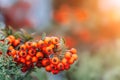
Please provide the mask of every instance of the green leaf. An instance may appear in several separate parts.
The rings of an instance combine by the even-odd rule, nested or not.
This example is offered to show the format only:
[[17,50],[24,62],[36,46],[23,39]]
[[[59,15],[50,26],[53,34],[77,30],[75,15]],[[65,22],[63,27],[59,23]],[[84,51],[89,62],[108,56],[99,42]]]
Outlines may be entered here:
[[46,35],[45,31],[44,33],[43,31],[41,38],[43,41],[45,39]]

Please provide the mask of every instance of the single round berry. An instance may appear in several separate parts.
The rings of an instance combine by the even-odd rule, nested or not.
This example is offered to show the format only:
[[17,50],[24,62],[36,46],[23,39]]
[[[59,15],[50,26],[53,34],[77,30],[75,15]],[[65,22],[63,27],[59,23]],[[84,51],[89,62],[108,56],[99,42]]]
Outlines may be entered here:
[[58,57],[54,57],[51,59],[51,63],[56,65],[57,64],[58,64],[60,60],[59,59]]
[[78,55],[77,54],[73,54],[72,57],[75,59],[73,60],[77,60],[78,59]]
[[33,63],[38,61],[38,59],[35,55],[34,57],[33,55],[32,60]]
[[72,56],[70,52],[66,52],[65,54],[65,58],[68,59],[70,59]]
[[50,64],[50,60],[48,59],[43,59],[42,62],[42,64],[44,67],[49,65]]
[[52,70],[50,65],[49,65],[45,67],[45,69],[47,72],[51,72],[51,70]]
[[74,48],[73,48],[69,51],[73,54],[76,54],[77,52],[78,51]]

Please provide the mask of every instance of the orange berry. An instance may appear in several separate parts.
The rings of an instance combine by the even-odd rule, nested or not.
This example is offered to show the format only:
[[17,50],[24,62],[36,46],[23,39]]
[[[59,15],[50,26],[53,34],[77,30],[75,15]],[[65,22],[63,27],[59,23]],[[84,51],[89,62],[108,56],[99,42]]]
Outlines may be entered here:
[[15,40],[15,37],[12,35],[8,36],[10,39]]
[[26,47],[23,43],[20,47],[21,50],[26,50]]
[[42,62],[42,64],[44,67],[49,65],[50,64],[50,60],[48,59],[43,59]]
[[44,56],[42,52],[37,52],[36,55],[36,57],[41,58],[45,57]]
[[33,49],[30,49],[28,52],[29,55],[34,56],[36,53],[37,52]]
[[16,58],[17,58],[17,55],[14,55],[11,57]]
[[36,42],[32,42],[32,46],[31,44],[32,48],[37,48],[37,43]]
[[55,37],[52,37],[52,42],[53,44],[57,44],[59,42],[59,38]]
[[8,50],[10,50],[14,49],[13,46],[9,46]]
[[13,41],[8,37],[5,39],[8,40],[8,41],[11,45]]
[[26,42],[25,45],[27,49],[31,48],[32,44],[32,42]]
[[38,60],[39,59],[35,56],[32,57],[32,62],[37,62]]
[[51,66],[49,65],[45,67],[45,69],[47,72],[51,72]]
[[29,66],[31,65],[31,61],[26,61],[26,65]]
[[57,66],[57,69],[61,71],[64,70],[64,66],[63,63],[59,63]]
[[11,57],[12,56],[16,55],[16,50],[14,49],[12,49],[10,53]]
[[67,64],[67,60],[68,59],[64,58],[63,57],[62,62],[65,66]]
[[14,39],[13,45],[16,46],[20,44],[20,39],[16,39],[15,41]]
[[20,61],[21,63],[25,63],[26,62],[24,58],[20,58]]
[[65,54],[65,58],[68,59],[70,59],[72,55],[71,54],[70,52],[66,52]]
[[49,47],[51,47],[53,49],[55,46],[52,44],[50,44]]
[[56,65],[57,64],[58,64],[60,60],[59,59],[58,57],[54,57],[51,59],[51,63]]
[[78,51],[74,48],[73,48],[69,51],[73,54],[76,54],[77,52]]
[[19,56],[24,57],[26,57],[27,54],[26,51],[21,51],[17,54],[19,54]]
[[74,62],[74,58],[72,56],[68,61],[69,64],[73,64]]
[[13,35],[9,35],[11,36],[7,36],[10,38],[12,42],[13,43],[15,39],[15,37]]
[[29,55],[27,55],[25,59],[28,61],[32,59],[33,58]]
[[9,46],[7,53],[10,57],[11,54],[12,56],[11,51],[14,49],[13,46]]
[[44,45],[44,41],[43,40],[39,40],[37,44],[38,47],[43,47]]
[[44,42],[46,44],[51,44],[51,38],[49,37],[45,37]]
[[46,54],[51,54],[53,51],[51,47],[47,47],[42,50],[44,50]]
[[73,60],[77,60],[78,59],[78,55],[77,54],[73,54],[72,57],[75,59]]

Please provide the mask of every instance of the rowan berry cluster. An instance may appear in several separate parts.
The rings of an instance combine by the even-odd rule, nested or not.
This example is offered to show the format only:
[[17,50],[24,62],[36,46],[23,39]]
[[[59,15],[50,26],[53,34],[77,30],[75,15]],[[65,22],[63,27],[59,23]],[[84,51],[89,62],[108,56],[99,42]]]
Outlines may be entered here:
[[71,50],[64,49],[66,50],[62,50],[60,42],[60,38],[56,37],[46,37],[43,39],[38,40],[36,41],[32,41],[22,42],[21,38],[15,38],[15,36],[11,35],[10,35],[4,39],[7,40],[8,40],[8,44],[10,45],[7,52],[7,55],[12,56],[13,60],[15,61],[17,65],[21,65],[22,66],[21,69],[22,72],[25,72],[29,70],[34,68],[35,67],[41,68],[41,67],[45,68],[46,71],[55,74],[59,73],[60,71],[67,70],[69,69],[71,64],[72,64],[78,59],[77,50],[74,48],[69,49]]

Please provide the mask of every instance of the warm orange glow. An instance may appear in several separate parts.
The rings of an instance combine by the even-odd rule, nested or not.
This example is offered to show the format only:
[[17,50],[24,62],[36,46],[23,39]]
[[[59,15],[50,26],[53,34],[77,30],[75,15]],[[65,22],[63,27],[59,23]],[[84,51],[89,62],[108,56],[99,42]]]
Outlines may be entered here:
[[84,10],[79,9],[81,8],[77,8],[73,10],[73,14],[75,18],[78,22],[85,21],[87,18],[87,12]]
[[104,16],[108,16],[106,17],[113,21],[119,21],[120,19],[120,0],[99,0],[99,7],[101,11],[106,15]]
[[55,21],[60,23],[63,24],[68,24],[70,19],[70,15],[68,14],[70,14],[70,10],[69,6],[66,5],[62,5],[59,10],[55,11],[54,16]]
[[113,10],[120,9],[120,0],[99,0],[99,5],[100,9],[105,11],[106,10],[115,9]]

